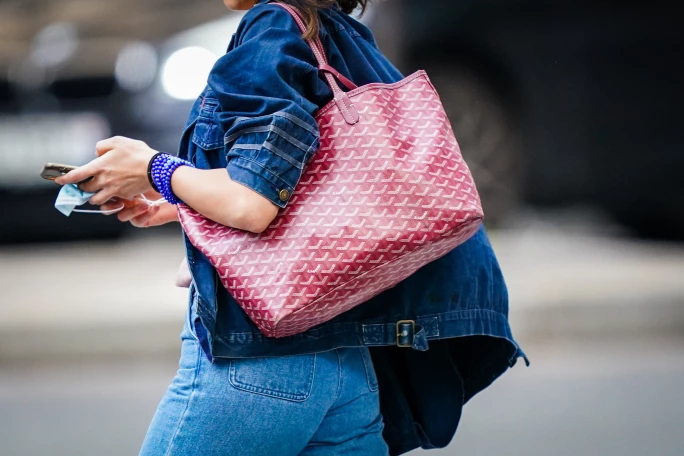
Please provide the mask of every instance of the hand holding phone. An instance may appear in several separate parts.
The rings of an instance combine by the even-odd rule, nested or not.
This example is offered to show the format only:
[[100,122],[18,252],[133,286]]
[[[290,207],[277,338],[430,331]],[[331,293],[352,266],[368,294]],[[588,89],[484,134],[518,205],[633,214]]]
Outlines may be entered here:
[[[68,173],[73,170],[77,169],[78,166],[59,164],[53,163],[48,163],[44,165],[40,175],[43,179],[55,181],[55,179]],[[77,185],[87,182],[93,178],[89,177],[77,183]]]
[[56,178],[66,174],[69,172],[78,168],[77,166],[68,165],[52,163],[48,163],[44,165],[40,175],[43,179],[50,180],[54,181]]

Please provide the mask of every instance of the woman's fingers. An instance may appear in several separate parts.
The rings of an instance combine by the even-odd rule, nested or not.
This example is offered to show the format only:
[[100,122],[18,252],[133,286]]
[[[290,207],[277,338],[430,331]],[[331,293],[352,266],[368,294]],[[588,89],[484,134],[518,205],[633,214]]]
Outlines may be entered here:
[[149,209],[143,213],[131,219],[130,221],[132,225],[141,228],[145,228],[153,225],[153,221],[154,217],[158,214],[160,207],[156,206],[148,207]]
[[111,211],[116,211],[120,210],[123,205],[124,208],[129,206],[128,200],[122,200],[118,198],[112,198],[107,202],[101,206],[100,205],[100,210],[104,211],[104,215],[111,215],[114,213]]
[[145,213],[151,209],[149,205],[143,202],[139,202],[139,203],[129,207],[126,207],[117,214],[118,219],[123,222],[127,222]]
[[116,195],[110,190],[105,188],[94,195],[89,199],[89,203],[93,205],[100,206],[112,199]]
[[85,192],[94,193],[98,192],[103,189],[105,185],[104,180],[101,174],[99,174],[88,180],[79,184],[78,185],[79,189]]
[[114,198],[101,206],[102,211],[113,211],[117,210],[117,218],[123,222],[128,222],[137,227],[142,228],[169,223],[174,221],[178,221],[178,213],[175,207],[167,203],[160,205],[152,205],[142,200],[130,200]]
[[143,193],[144,196],[151,201],[155,201],[163,198],[163,196],[159,193],[152,189],[147,191]]
[[95,159],[88,163],[66,174],[55,179],[55,182],[60,185],[72,184],[76,184],[83,181],[88,178],[97,175],[103,167],[104,157],[100,157]]

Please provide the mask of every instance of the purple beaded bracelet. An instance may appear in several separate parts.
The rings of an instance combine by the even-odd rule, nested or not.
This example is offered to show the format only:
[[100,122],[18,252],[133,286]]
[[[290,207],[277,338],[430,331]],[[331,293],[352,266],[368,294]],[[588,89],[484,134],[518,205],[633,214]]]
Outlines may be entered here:
[[171,186],[171,179],[175,170],[181,166],[189,166],[194,168],[194,165],[190,162],[168,154],[161,153],[154,156],[151,161],[149,169],[153,184],[163,196],[167,202],[176,205],[183,202],[173,193]]

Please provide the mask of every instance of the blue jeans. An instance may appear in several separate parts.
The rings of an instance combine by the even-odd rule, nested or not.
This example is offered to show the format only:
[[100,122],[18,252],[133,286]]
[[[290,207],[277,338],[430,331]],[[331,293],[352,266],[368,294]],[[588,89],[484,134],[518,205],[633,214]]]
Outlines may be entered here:
[[344,348],[308,355],[268,358],[218,359],[212,364],[204,354],[190,324],[195,318],[195,307],[191,305],[181,337],[182,343],[179,370],[157,409],[140,452],[140,456],[185,456],[238,455],[242,456],[339,455],[388,455],[388,448],[382,437],[383,424],[380,412],[377,380],[367,348]]

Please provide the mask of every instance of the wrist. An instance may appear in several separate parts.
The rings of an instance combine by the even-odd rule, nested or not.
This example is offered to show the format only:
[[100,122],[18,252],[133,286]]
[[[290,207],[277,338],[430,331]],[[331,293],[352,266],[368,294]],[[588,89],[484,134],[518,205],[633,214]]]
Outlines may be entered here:
[[179,166],[172,175],[170,183],[174,194],[179,195],[187,195],[184,190],[188,185],[189,182],[187,178],[188,174],[193,172],[192,171],[196,168],[188,166]]
[[162,154],[161,152],[156,152],[149,158],[147,166],[147,171],[146,173],[148,181],[155,192],[160,193],[159,189],[156,184],[153,177],[152,172],[152,167],[155,160],[158,156]]
[[151,162],[151,173],[152,180],[160,193],[168,202],[174,205],[183,202],[175,194],[172,189],[171,179],[176,170],[182,167],[195,167],[192,163],[174,156],[162,153],[155,155]]

